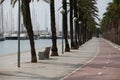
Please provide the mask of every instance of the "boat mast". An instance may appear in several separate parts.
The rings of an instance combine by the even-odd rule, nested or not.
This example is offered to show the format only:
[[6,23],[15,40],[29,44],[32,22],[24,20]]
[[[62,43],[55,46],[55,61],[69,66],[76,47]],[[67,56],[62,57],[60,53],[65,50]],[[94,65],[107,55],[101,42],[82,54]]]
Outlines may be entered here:
[[13,8],[11,6],[10,10],[11,18],[11,30],[13,34],[14,32],[14,21],[13,12]]
[[34,3],[32,3],[32,21],[33,29],[35,32],[35,12]]
[[1,13],[2,21],[1,34],[2,39],[4,36],[4,22],[3,9],[3,4],[1,4]]
[[48,31],[47,22],[48,24],[47,17],[47,9],[45,9],[45,27],[46,31]]

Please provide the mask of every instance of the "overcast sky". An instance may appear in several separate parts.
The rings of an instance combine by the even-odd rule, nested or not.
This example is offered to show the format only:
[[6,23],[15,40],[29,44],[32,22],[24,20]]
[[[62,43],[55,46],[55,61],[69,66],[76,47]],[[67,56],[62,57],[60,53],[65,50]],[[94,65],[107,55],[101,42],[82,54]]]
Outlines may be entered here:
[[[42,30],[46,28],[44,27],[48,27],[50,31],[50,15],[49,11],[50,12],[49,8],[49,4],[46,3],[41,0],[42,1],[36,2],[38,0],[35,0],[31,5],[31,12],[32,20],[34,20],[36,21],[32,21],[34,26],[37,26],[33,29],[35,30],[39,30],[37,29]],[[17,26],[18,20],[17,22],[18,15],[17,10],[18,8],[17,3],[13,9],[10,5],[10,0],[5,0],[4,5],[4,23],[5,29],[14,30],[14,29],[17,30]],[[55,0],[56,14],[56,26],[57,26],[59,27],[57,28],[61,30],[60,25],[61,27],[61,16],[60,11],[57,10],[61,7],[61,0]],[[99,12],[99,14],[98,12],[100,18],[102,18],[103,13],[106,11],[106,7],[109,2],[113,0],[98,0],[98,4],[97,5]],[[13,26],[15,27],[12,27]]]
[[112,2],[112,0],[98,0],[97,4],[98,2],[97,6],[99,11],[99,13],[98,13],[100,18],[104,17],[103,16],[103,14],[106,10],[106,6],[107,7],[109,2]]

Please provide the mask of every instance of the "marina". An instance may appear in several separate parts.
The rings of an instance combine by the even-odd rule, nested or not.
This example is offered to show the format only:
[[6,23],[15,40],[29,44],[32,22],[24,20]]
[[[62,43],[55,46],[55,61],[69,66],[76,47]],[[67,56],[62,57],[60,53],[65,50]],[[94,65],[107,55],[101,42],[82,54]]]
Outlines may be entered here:
[[[18,49],[18,13],[17,9],[18,11],[18,7],[16,4],[13,8],[9,2],[11,1],[6,1],[1,5],[0,6],[0,14],[1,12],[0,17],[0,55],[8,54],[17,53]],[[52,39],[51,35],[52,36],[50,28],[50,19],[49,4],[45,4],[47,3],[43,1],[40,1],[39,4],[41,5],[38,5],[36,1],[30,4],[31,10],[31,15],[33,28],[34,34],[33,38],[34,38],[35,47],[36,49],[38,48],[42,48],[48,46],[52,46],[52,42],[51,37]],[[21,51],[30,51],[30,47],[29,38],[27,34],[26,28],[25,28],[23,20],[23,16],[21,14],[20,19],[21,17],[20,24],[20,37]],[[62,37],[61,30],[59,30],[59,25],[60,27],[59,23],[60,23],[58,19],[59,19],[57,15],[57,44],[61,43],[62,41]],[[38,12],[36,12],[36,8],[34,7],[39,7],[40,11],[40,14],[39,11],[37,10]],[[59,2],[60,1],[56,1],[57,4],[59,5],[56,9],[58,9],[60,5],[60,4],[58,4]],[[58,14],[57,12],[58,16],[60,13]],[[38,19],[42,18],[41,19],[41,20]],[[8,7],[5,6],[10,6]],[[45,6],[46,5],[46,8]],[[44,10],[46,11],[43,11]],[[42,16],[39,16],[40,15]]]
[[119,64],[120,58],[120,0],[89,0],[0,0],[0,80],[120,80],[120,62]]

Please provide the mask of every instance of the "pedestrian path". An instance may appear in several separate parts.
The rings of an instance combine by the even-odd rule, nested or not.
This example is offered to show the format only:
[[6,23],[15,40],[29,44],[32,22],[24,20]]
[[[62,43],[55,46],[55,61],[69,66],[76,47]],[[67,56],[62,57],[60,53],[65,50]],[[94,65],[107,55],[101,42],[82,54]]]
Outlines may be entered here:
[[[87,42],[78,49],[80,50],[71,50],[71,52],[66,52],[63,54],[60,53],[60,50],[59,52],[59,56],[55,57],[51,57],[50,55],[50,59],[46,60],[39,60],[38,63],[30,63],[30,52],[25,52],[21,54],[21,60],[22,58],[21,67],[19,68],[17,68],[17,56],[16,54],[10,55],[0,56],[0,80],[59,80],[66,76],[72,72],[77,68],[84,65],[94,58],[99,50],[99,45],[98,40],[97,38],[93,38],[93,39]],[[59,46],[59,51],[60,49],[61,51],[61,46]],[[40,51],[39,49],[36,51]]]
[[64,80],[120,80],[120,51],[116,48],[111,45],[111,43],[103,39],[99,39],[99,47],[100,45],[99,50],[100,50],[99,53],[92,61],[85,65],[81,68],[80,68],[76,71],[75,72],[70,74],[69,76],[65,77],[64,76]]

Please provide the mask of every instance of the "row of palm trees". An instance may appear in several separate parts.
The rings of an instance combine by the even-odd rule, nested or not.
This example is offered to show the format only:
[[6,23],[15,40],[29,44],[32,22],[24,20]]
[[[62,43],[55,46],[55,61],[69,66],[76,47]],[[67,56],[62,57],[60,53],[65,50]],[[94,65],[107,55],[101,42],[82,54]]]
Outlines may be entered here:
[[[62,25],[65,42],[65,50],[66,52],[70,52],[70,48],[73,49],[78,49],[79,47],[80,46],[90,39],[91,39],[95,32],[96,32],[96,28],[97,22],[96,24],[95,18],[98,18],[97,12],[98,12],[96,5],[96,0],[69,0],[69,2],[66,1],[68,0],[62,0],[62,5],[61,5],[64,10],[64,13],[62,19],[63,22]],[[33,28],[31,20],[30,11],[30,2],[34,0],[21,0],[22,6],[21,4],[23,17],[24,24],[26,28],[30,41],[31,51],[31,62],[37,62],[36,51],[35,51],[33,35]],[[58,51],[57,44],[56,31],[55,8],[55,4],[54,0],[43,0],[50,4],[51,22],[52,41],[52,56],[58,56]],[[70,34],[71,44],[69,44],[68,39],[68,13],[70,13],[69,18],[70,16]],[[14,4],[17,0],[12,0],[10,1]],[[70,9],[67,9],[67,7],[69,4]]]
[[[65,10],[65,14],[63,14],[63,29],[65,29],[63,33],[65,34],[64,36],[66,44],[65,43],[66,47],[65,45],[65,51],[70,51],[70,49],[67,39],[67,34],[64,32],[67,32],[67,26],[68,28],[67,19],[67,15],[68,11],[70,12],[70,16],[69,14],[70,20],[70,28],[71,44],[71,49],[78,49],[80,45],[81,45],[90,39],[91,39],[92,33],[95,33],[97,29],[96,27],[97,23],[96,24],[95,18],[98,18],[97,11],[98,13],[98,10],[96,6],[94,5],[97,4],[96,0],[69,0],[68,4],[67,1],[68,0],[63,0],[63,9]],[[67,10],[66,5],[69,4],[70,8],[70,9],[71,10]]]
[[101,29],[103,33],[103,37],[115,43],[120,44],[120,0],[113,0],[113,1],[109,3],[107,9],[106,13],[104,13],[104,16],[102,21],[101,22]]

